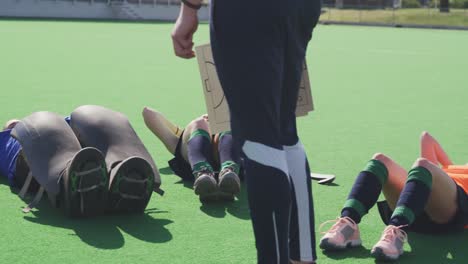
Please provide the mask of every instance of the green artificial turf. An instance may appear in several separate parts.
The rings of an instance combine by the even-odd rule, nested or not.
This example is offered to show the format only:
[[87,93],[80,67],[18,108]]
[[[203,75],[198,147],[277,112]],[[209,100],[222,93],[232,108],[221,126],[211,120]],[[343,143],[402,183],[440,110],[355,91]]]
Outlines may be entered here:
[[[105,216],[88,219],[67,219],[45,200],[32,213],[23,214],[20,209],[25,203],[9,190],[4,179],[0,185],[0,245],[1,263],[255,263],[256,253],[244,190],[236,202],[201,205],[189,184],[181,183],[167,167],[168,153],[142,122],[141,112],[144,105],[156,108],[176,123],[182,126],[195,117],[205,112],[197,61],[174,58],[170,36],[171,24],[149,24],[92,22],[0,21],[0,122],[13,117],[22,117],[34,111],[49,110],[65,115],[81,104],[99,104],[125,113],[150,151],[161,171],[165,196],[154,195],[145,214],[140,216]],[[335,184],[328,186],[313,185],[316,213],[317,234],[320,223],[337,217],[355,176],[374,152],[385,152],[408,169],[418,156],[418,138],[422,130],[428,130],[439,140],[456,163],[467,162],[468,150],[464,143],[468,133],[467,84],[468,52],[468,32],[364,27],[318,26],[307,55],[313,89],[316,111],[299,120],[298,125],[313,171],[337,174]],[[429,236],[410,234],[410,243],[404,247],[407,252],[398,263],[467,263],[466,235]],[[319,263],[375,263],[368,253],[385,226],[373,208],[360,227],[365,246],[346,253],[324,255],[319,252]],[[209,41],[207,25],[201,25],[195,42],[201,44]]]

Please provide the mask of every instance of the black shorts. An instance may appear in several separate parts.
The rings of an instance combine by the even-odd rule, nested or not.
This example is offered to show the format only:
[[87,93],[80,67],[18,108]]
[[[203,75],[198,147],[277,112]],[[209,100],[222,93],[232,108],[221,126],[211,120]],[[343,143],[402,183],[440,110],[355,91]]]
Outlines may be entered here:
[[[18,155],[16,162],[16,168],[14,180],[14,185],[13,187],[21,189],[23,186],[26,180],[30,170],[28,165],[21,151]],[[40,187],[39,183],[33,178],[31,181],[28,191],[32,193],[37,192]]]
[[[468,196],[466,192],[457,184],[457,199],[458,209],[455,215],[452,220],[447,223],[443,224],[436,223],[430,218],[428,214],[424,212],[420,215],[416,217],[415,221],[406,229],[406,230],[420,233],[433,234],[460,232],[464,230],[464,226],[468,224]],[[388,225],[388,223],[393,212],[388,205],[386,201],[378,202],[378,209],[381,217],[384,223]]]
[[183,130],[180,137],[175,150],[174,157],[174,158],[168,161],[169,166],[175,174],[183,179],[183,180],[192,181],[194,180],[194,178],[190,164],[185,160],[182,154],[182,143],[184,131]]
[[[168,163],[170,167],[176,175],[182,178],[183,180],[192,181],[194,180],[194,175],[193,177],[191,166],[184,158],[182,154],[182,144],[184,132],[183,130],[180,137],[175,150],[174,156],[175,157],[168,162]],[[208,161],[215,171],[219,170],[219,166],[216,166],[217,163],[213,161],[209,160]],[[214,140],[214,136],[212,136],[212,143]]]
[[[175,174],[184,180],[189,181],[193,181],[194,177],[192,173],[191,165],[185,160],[182,154],[182,145],[184,130],[180,137],[175,150],[174,156],[175,157],[168,162],[169,166]],[[219,162],[212,160],[208,161],[215,171],[216,172],[219,172],[220,169]],[[242,180],[243,172],[241,168],[239,176]],[[217,151],[213,150],[213,157],[216,153],[217,156]],[[212,142],[214,142],[214,135],[212,135]],[[216,173],[216,177],[218,176]]]

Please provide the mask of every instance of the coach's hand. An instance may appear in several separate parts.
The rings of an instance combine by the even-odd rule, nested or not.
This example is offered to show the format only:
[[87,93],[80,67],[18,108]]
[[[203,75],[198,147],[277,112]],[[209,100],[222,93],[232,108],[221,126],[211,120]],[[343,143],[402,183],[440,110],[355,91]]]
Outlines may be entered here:
[[174,49],[175,54],[180,57],[188,59],[195,57],[195,53],[193,49],[194,44],[193,41],[193,36],[196,31],[198,27],[198,20],[197,11],[182,4],[179,16],[172,32],[172,38]]

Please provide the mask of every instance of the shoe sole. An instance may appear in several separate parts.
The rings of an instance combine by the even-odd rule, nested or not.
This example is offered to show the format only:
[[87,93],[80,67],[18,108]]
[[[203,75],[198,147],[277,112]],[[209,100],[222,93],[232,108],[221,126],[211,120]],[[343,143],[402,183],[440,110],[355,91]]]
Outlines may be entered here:
[[94,148],[84,148],[73,157],[72,161],[67,170],[67,174],[64,180],[64,201],[66,214],[72,217],[89,216],[96,215],[102,213],[104,210],[108,193],[107,187],[108,185],[108,179],[106,165],[104,158],[101,152]]
[[230,200],[234,200],[234,196],[240,192],[240,180],[238,176],[234,173],[233,172],[229,172],[223,176],[219,183],[219,191],[220,191],[219,195],[221,199]]
[[319,247],[324,250],[331,251],[342,251],[347,249],[352,248],[358,247],[362,245],[362,241],[360,240],[352,240],[348,241],[345,245],[338,245],[331,243],[328,242],[328,239],[325,239],[321,241]]
[[217,199],[217,195],[218,189],[216,182],[216,181],[213,177],[206,175],[197,178],[194,184],[194,190],[195,194],[199,196],[201,201],[213,201]]
[[217,199],[221,201],[226,201],[230,202],[235,201],[235,196],[232,194],[230,193],[221,192],[217,193]]
[[130,157],[119,164],[114,168],[116,172],[111,174],[112,178],[110,179],[108,208],[111,212],[124,213],[143,213],[152,195],[154,182],[154,173],[150,164],[145,160],[139,157]]
[[398,259],[401,255],[402,254],[392,255],[386,255],[381,248],[377,247],[378,248],[374,248],[371,252],[371,254],[376,260],[383,261],[394,261]]

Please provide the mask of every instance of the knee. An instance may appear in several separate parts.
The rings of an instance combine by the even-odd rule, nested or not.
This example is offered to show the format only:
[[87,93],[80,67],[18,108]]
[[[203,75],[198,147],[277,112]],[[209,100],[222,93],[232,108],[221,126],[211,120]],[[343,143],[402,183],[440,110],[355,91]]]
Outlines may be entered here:
[[75,124],[79,123],[84,124],[89,127],[99,127],[105,124],[119,123],[122,124],[129,124],[128,118],[123,114],[119,112],[106,108],[102,106],[94,105],[86,105],[76,108],[71,114],[71,122]]
[[[34,126],[36,130],[46,131],[59,130],[61,129],[59,127],[66,123],[63,117],[53,112],[43,111],[40,112],[36,112],[28,116],[29,120],[34,120],[32,123]],[[31,121],[28,121],[28,123],[31,123]]]
[[416,168],[421,167],[427,170],[425,171],[431,173],[426,176],[432,178],[432,174],[434,173],[433,167],[434,169],[434,164],[430,161],[428,159],[422,158],[417,158],[412,167],[412,169]]
[[145,106],[142,111],[142,115],[144,119],[144,120],[148,120],[152,118],[154,116],[155,112],[154,110],[146,106]]
[[378,160],[385,164],[386,165],[387,165],[392,161],[391,158],[390,158],[386,155],[382,153],[377,153],[373,155],[372,159]]
[[424,158],[418,158],[413,165],[412,169],[408,172],[408,181],[413,180],[418,180],[424,183],[430,188],[431,188],[432,184],[432,175],[434,174],[433,165],[430,161]]
[[420,138],[422,139],[426,137],[430,136],[429,132],[425,131],[424,130],[421,134]]
[[199,129],[204,130],[208,132],[209,130],[209,125],[206,119],[202,116],[197,118],[193,120],[192,120],[188,126],[192,131],[199,130]]
[[146,117],[151,114],[152,111],[151,111],[149,107],[145,106],[142,111],[142,116],[145,117]]
[[417,167],[423,167],[430,171],[432,171],[431,170],[433,163],[427,159],[425,158],[417,158],[412,167],[414,168]]
[[79,107],[74,110],[71,114],[72,121],[73,123],[87,121],[85,122],[89,125],[98,125],[104,118],[103,116],[99,114],[101,109],[102,108],[97,106],[91,105],[85,105]]
[[93,105],[83,105],[78,107],[72,112],[75,113],[82,113],[88,115],[93,114],[97,112],[98,112],[101,107]]
[[423,131],[420,136],[420,141],[426,141],[432,138],[432,136],[428,133],[430,132],[424,131]]

